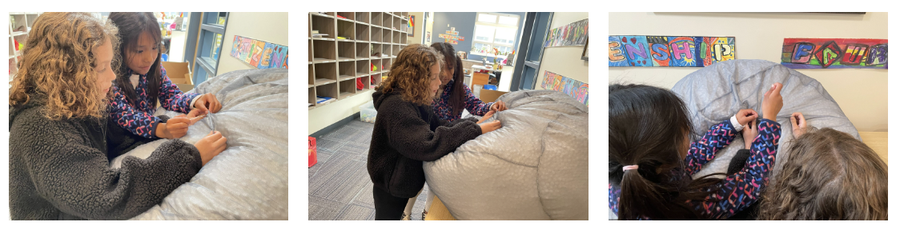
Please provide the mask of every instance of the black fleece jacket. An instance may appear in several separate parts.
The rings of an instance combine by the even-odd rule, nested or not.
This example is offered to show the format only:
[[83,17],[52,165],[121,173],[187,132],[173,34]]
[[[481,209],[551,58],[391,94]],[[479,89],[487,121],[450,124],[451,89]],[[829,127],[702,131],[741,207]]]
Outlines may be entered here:
[[172,140],[163,144],[146,160],[130,157],[123,160],[121,168],[111,169],[108,161],[123,152],[107,152],[108,146],[129,148],[118,143],[107,143],[107,118],[93,118],[50,120],[43,115],[47,96],[31,93],[31,100],[23,106],[10,107],[9,174],[9,191],[11,219],[125,219],[133,217],[160,203],[165,196],[182,184],[190,180],[200,169],[202,165],[198,150],[192,145],[179,140]]
[[384,94],[379,87],[372,96],[377,113],[368,155],[367,168],[374,186],[388,192],[396,197],[408,198],[415,196],[425,183],[425,176],[423,168],[423,161],[434,161],[456,150],[459,146],[481,134],[481,129],[475,118],[459,119],[451,123],[439,119],[433,112],[432,105],[419,105],[402,100],[400,93],[403,89],[397,89],[390,93]]

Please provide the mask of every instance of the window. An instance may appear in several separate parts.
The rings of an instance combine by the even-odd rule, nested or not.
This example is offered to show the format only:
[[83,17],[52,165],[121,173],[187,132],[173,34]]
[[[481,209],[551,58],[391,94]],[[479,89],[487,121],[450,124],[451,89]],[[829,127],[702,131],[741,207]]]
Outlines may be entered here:
[[[520,16],[507,14],[493,13],[477,13],[477,18],[474,29],[474,35],[472,39],[473,43],[470,54],[493,57],[500,56],[504,57],[513,51],[517,38],[517,33]],[[494,55],[495,48],[499,51],[498,55]]]
[[194,61],[193,76],[195,86],[205,81],[209,78],[217,75],[216,69],[218,65],[224,35],[227,22],[228,12],[204,12],[199,34],[199,46],[197,50],[197,55]]

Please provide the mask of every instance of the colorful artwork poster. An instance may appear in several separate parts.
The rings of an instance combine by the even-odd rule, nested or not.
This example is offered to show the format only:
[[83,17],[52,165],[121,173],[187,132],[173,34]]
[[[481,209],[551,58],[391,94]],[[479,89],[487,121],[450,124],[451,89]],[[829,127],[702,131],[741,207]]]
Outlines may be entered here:
[[266,42],[262,41],[255,41],[255,45],[254,46],[252,55],[251,60],[249,63],[251,66],[258,66],[260,60],[262,56],[264,49],[266,45]]
[[242,40],[242,37],[235,35],[233,42],[232,48],[230,54],[230,56],[234,57],[238,57],[240,53],[240,48]]
[[266,43],[266,44],[259,62],[258,65],[256,65],[258,69],[266,69],[270,67],[272,58],[273,48],[276,45],[272,43]]
[[545,40],[543,45],[544,47],[565,46],[584,46],[587,40],[588,34],[588,19],[584,19],[579,21],[574,22],[567,25],[552,29]]
[[542,80],[541,85],[544,89],[562,92],[573,97],[580,102],[588,106],[588,84],[545,70],[543,82]]
[[408,25],[408,37],[414,37],[415,27],[415,15],[410,15],[409,17],[407,27]]
[[799,69],[847,68],[871,68],[888,69],[888,39],[870,39],[818,38],[784,38],[781,60],[782,65],[790,68]]
[[240,60],[245,60],[250,56],[251,50],[251,46],[252,39],[246,38],[242,38],[240,52],[238,58]]
[[734,37],[707,37],[685,36],[654,36],[632,35],[625,35],[621,36],[609,36],[609,67],[703,67],[724,61],[736,59]]
[[280,68],[284,63],[287,53],[287,46],[275,45],[273,48],[272,59],[270,64],[270,68]]

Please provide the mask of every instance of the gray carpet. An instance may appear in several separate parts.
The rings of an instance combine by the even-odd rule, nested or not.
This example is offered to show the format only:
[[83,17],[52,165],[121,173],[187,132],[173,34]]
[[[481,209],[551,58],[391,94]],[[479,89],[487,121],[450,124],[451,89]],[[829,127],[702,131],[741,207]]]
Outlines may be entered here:
[[[373,220],[375,215],[372,192],[372,184],[366,169],[366,161],[373,128],[373,124],[355,120],[342,127],[322,136],[316,140],[318,163],[309,169],[308,208],[309,220]],[[411,215],[413,220],[421,220],[421,213],[424,208],[426,197],[423,195],[418,197]]]

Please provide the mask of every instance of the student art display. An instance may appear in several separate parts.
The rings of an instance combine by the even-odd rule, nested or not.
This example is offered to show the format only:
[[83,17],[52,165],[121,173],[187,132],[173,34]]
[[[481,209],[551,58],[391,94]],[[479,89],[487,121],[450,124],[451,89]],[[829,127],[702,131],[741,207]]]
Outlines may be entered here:
[[407,26],[408,37],[414,37],[415,27],[415,23],[414,25],[415,19],[415,15],[410,15],[409,18]]
[[288,68],[287,57],[288,59],[288,47],[281,45],[235,35],[234,41],[230,55],[246,63],[259,69],[278,68]]
[[571,23],[567,25],[552,29],[548,34],[544,42],[543,47],[566,46],[582,46],[586,43],[588,35],[588,19],[584,19],[579,21]]
[[609,36],[609,67],[705,67],[719,62],[736,59],[735,38],[729,37],[670,36],[648,36],[637,35],[633,36]]
[[888,69],[888,39],[843,39],[839,38],[835,39],[829,38],[784,38],[781,60],[781,64],[787,67],[797,69],[847,68],[871,68]]
[[459,31],[455,31],[455,27],[451,27],[451,30],[447,30],[446,33],[442,34],[438,34],[438,38],[443,38],[445,43],[456,44],[458,44],[458,41],[465,41],[463,36],[459,36]]
[[569,95],[573,97],[578,101],[588,106],[588,84],[545,70],[544,74],[544,78],[540,85],[545,89],[562,92]]

